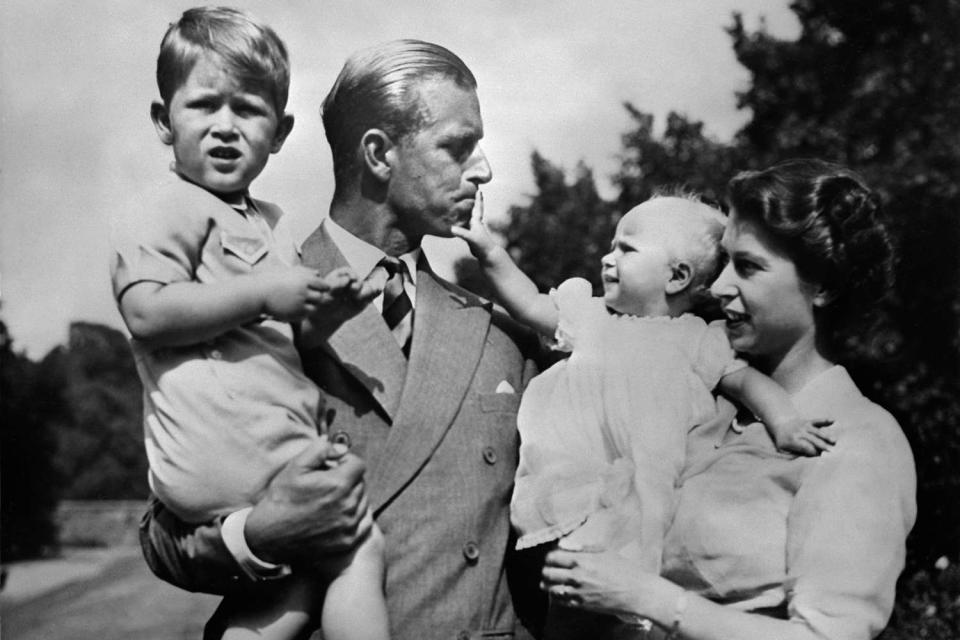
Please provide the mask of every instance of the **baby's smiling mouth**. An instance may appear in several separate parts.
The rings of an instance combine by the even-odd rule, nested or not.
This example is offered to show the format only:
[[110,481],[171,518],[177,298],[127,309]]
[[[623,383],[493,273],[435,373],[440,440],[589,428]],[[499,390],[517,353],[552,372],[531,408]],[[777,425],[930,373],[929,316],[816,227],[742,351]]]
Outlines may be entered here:
[[209,151],[209,156],[219,159],[230,160],[234,160],[242,156],[240,151],[231,147],[221,147],[215,147]]

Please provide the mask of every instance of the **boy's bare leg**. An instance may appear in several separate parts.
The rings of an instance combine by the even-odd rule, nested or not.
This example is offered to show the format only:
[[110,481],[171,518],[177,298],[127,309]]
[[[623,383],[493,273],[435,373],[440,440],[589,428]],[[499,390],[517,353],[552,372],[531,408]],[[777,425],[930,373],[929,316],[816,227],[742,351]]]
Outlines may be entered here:
[[384,555],[384,544],[382,532],[374,525],[369,536],[355,549],[350,563],[330,583],[323,601],[322,626],[325,640],[389,640],[389,625],[383,588],[385,572]]
[[227,596],[205,627],[204,640],[307,640],[319,625],[321,604],[324,598],[324,581],[314,576],[295,575],[255,590],[245,596]]

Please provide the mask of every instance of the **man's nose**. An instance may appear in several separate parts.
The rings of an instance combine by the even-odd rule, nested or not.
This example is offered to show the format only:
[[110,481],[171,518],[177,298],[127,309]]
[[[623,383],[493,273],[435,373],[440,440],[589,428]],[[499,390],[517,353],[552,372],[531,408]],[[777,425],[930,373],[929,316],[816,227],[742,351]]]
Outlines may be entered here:
[[468,168],[465,173],[468,181],[472,182],[478,185],[488,183],[492,178],[492,170],[486,156],[481,147],[478,144],[469,160]]

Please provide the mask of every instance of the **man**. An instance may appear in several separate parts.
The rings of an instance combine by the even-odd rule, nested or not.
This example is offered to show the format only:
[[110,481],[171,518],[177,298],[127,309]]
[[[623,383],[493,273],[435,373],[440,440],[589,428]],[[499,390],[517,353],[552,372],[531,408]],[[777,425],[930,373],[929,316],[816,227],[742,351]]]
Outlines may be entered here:
[[265,497],[253,508],[203,526],[185,525],[156,502],[143,520],[141,537],[148,562],[159,576],[186,589],[225,593],[280,574],[299,559],[331,556],[352,549],[369,530],[368,503],[386,539],[387,594],[392,636],[398,639],[512,637],[517,626],[505,569],[511,547],[508,506],[517,459],[516,413],[521,390],[536,369],[524,353],[534,353],[536,342],[487,302],[435,276],[419,248],[424,235],[451,236],[450,227],[468,220],[480,186],[492,179],[490,167],[479,145],[483,132],[474,76],[459,58],[441,46],[404,39],[363,51],[349,58],[323,105],[323,121],[333,154],[336,186],[329,216],[303,245],[303,261],[321,272],[349,265],[361,276],[389,278],[382,296],[336,326],[307,331],[300,339],[304,370],[326,393],[325,419],[333,442],[350,442],[351,450],[334,469],[324,469],[325,448],[307,450],[276,477]]

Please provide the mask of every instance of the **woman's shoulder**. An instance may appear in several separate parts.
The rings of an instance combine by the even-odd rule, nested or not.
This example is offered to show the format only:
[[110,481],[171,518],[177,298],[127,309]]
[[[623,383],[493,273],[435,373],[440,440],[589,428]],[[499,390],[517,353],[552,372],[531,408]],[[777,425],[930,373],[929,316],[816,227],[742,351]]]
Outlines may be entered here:
[[806,397],[800,400],[807,409],[813,408],[820,417],[833,420],[834,424],[824,429],[836,437],[837,444],[831,453],[840,458],[861,459],[872,465],[890,464],[900,470],[913,466],[912,450],[899,423],[889,411],[863,395],[844,367],[838,365],[819,377],[815,388],[803,390]]

